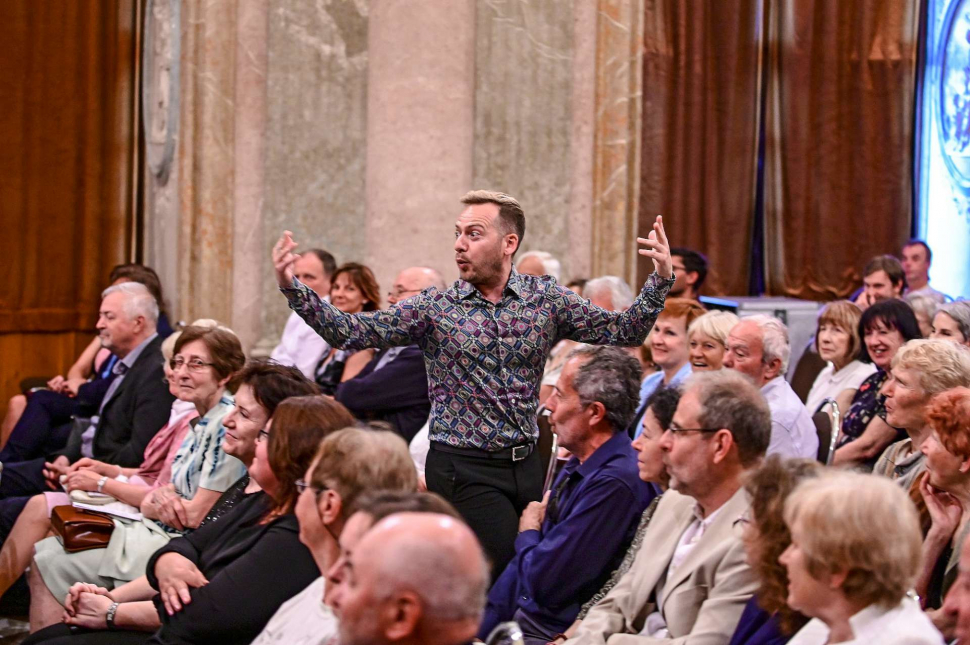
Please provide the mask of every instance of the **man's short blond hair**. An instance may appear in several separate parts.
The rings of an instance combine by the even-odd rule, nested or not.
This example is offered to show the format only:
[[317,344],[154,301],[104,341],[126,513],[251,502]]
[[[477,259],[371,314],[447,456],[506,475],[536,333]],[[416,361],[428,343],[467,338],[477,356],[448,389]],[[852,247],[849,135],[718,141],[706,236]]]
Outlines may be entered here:
[[806,480],[797,487],[785,504],[784,518],[806,560],[809,573],[817,579],[828,573],[846,572],[842,591],[850,601],[892,607],[898,604],[914,583],[920,566],[922,538],[917,511],[904,489],[889,479],[875,475],[846,471],[833,471],[815,479]]
[[461,200],[461,204],[472,205],[491,203],[499,206],[499,216],[506,234],[516,234],[518,238],[518,243],[516,251],[520,248],[525,234],[525,219],[524,212],[519,202],[514,198],[504,193],[485,190],[473,190],[465,194]]
[[892,369],[902,368],[916,373],[920,388],[928,395],[932,396],[952,388],[970,386],[970,349],[947,340],[937,339],[916,339],[909,341],[898,350],[891,363]]

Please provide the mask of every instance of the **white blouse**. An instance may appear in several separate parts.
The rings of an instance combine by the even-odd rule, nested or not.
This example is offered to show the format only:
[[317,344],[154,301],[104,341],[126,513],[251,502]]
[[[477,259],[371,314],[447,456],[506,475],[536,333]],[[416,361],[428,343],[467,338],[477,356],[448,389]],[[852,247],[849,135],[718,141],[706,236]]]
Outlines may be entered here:
[[[819,405],[827,398],[835,398],[846,389],[858,389],[864,380],[877,371],[876,365],[869,363],[864,363],[858,360],[854,360],[835,373],[833,362],[829,362],[825,368],[820,372],[814,383],[806,400],[806,407],[810,415],[814,415]],[[842,410],[843,414],[848,411]]]
[[[921,609],[916,601],[906,596],[901,603],[894,608],[888,609],[872,604],[848,619],[855,638],[845,642],[841,645],[944,645],[944,641],[940,633]],[[789,641],[788,645],[824,645],[829,640],[829,628],[821,620],[814,618],[808,623]]]

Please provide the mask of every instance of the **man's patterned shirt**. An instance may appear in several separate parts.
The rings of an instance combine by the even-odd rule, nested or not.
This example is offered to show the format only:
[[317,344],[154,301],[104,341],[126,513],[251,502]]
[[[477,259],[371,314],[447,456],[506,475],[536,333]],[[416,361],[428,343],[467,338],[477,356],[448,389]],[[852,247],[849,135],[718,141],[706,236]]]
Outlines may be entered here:
[[431,401],[430,440],[458,447],[473,447],[491,452],[535,441],[539,435],[536,420],[539,384],[550,349],[562,338],[590,344],[641,346],[664,305],[664,300],[675,279],[651,274],[633,305],[625,312],[612,312],[597,307],[547,276],[520,275],[513,267],[500,303],[488,302],[474,286],[460,279],[442,292],[432,287],[385,310],[355,314],[343,313],[295,279],[292,288],[281,289],[293,309],[332,346],[345,349],[381,348],[418,344],[424,352]]

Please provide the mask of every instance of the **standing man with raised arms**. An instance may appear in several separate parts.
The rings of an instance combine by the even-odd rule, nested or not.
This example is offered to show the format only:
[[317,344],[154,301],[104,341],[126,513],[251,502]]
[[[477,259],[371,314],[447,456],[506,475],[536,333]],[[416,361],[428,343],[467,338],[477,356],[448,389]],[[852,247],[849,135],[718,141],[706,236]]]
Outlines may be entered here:
[[[296,244],[287,230],[273,248],[272,256],[278,283],[291,308],[334,347],[358,349],[418,344],[424,352],[432,406],[429,423],[431,444],[426,473],[428,488],[451,502],[474,530],[493,563],[493,574],[501,572],[512,557],[521,511],[542,496],[543,473],[535,449],[538,432],[536,423],[539,383],[549,350],[563,337],[589,344],[640,346],[650,331],[674,280],[669,245],[659,215],[648,238],[638,238],[639,254],[652,258],[655,267],[632,306],[624,312],[605,311],[556,283],[552,277],[520,275],[511,262],[525,234],[525,215],[517,200],[503,193],[479,190],[467,193],[460,202],[466,206],[456,220],[454,250],[460,279],[442,292],[432,287],[380,311],[349,315],[338,310],[293,278]],[[579,414],[591,414],[590,402],[584,402]]]

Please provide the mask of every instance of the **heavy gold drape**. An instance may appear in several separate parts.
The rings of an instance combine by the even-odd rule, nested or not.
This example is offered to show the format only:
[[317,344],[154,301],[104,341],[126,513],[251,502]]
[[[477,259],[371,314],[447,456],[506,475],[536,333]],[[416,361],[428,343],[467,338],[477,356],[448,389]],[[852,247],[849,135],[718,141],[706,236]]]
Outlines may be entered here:
[[[705,293],[747,293],[755,194],[761,58],[761,20],[763,0],[647,0],[644,32],[642,153],[639,231],[648,231],[655,216],[663,213],[668,234],[673,245],[690,247],[707,254],[712,267],[705,286]],[[643,279],[653,266],[641,259],[638,276]]]
[[[657,213],[665,214],[672,243],[697,249],[708,255],[712,269],[704,292],[711,294],[746,294],[752,274],[763,274],[767,294],[819,299],[844,296],[860,283],[861,266],[873,255],[896,252],[910,230],[912,195],[911,165],[919,0],[848,2],[841,0],[650,0],[645,3],[642,163],[640,230],[647,228]],[[762,216],[764,264],[752,267],[754,223]],[[757,212],[759,178],[763,186],[763,207]],[[640,262],[640,278],[650,269],[648,263]]]
[[861,269],[870,256],[897,252],[910,231],[912,212],[912,163],[919,0],[881,0],[877,2],[846,2],[842,0],[785,0],[771,2],[768,24],[768,79],[765,151],[765,233],[766,285],[768,294],[826,300],[847,295],[861,283]]
[[0,394],[11,395],[18,379],[28,375],[51,373],[66,369],[75,356],[78,343],[85,344],[93,333],[100,293],[110,268],[128,255],[132,209],[133,118],[136,0],[114,0],[110,2],[64,2],[57,0],[4,0],[0,5],[0,93],[5,102],[0,113],[0,261],[4,270],[0,274]]

